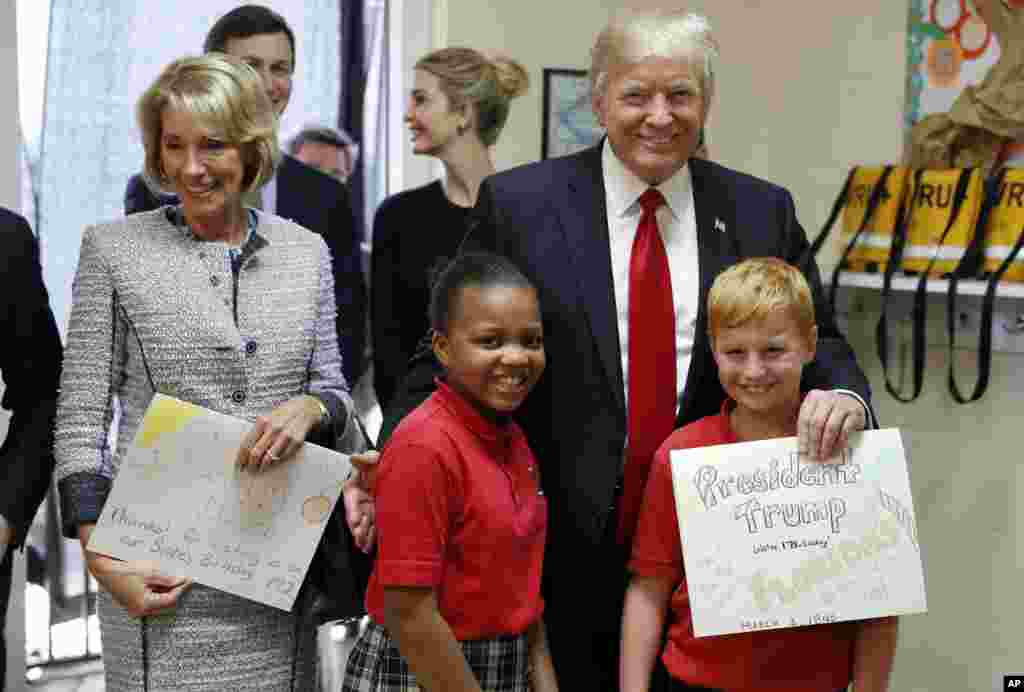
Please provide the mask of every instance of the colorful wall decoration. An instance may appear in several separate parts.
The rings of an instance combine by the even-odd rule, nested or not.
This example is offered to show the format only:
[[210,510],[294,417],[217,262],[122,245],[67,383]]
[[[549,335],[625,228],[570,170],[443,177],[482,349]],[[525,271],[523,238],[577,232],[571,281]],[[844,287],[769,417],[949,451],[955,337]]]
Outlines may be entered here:
[[[910,0],[907,39],[907,54],[908,62],[904,127],[906,132],[924,116],[948,111],[965,87],[978,84],[1000,57],[1000,47],[996,36],[990,29],[978,11],[973,0]],[[1024,165],[1024,142],[1007,147],[1002,155],[1018,165]],[[999,0],[1012,9],[1024,9],[1024,0]]]

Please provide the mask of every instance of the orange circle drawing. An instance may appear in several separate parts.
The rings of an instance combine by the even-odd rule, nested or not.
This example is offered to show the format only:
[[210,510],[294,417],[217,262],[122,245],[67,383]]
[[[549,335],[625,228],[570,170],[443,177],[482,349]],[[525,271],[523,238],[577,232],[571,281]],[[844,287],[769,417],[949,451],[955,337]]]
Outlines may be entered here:
[[987,49],[991,41],[991,32],[988,26],[979,16],[970,15],[957,29],[955,34],[964,59],[973,60],[981,56]]
[[926,63],[929,82],[933,87],[953,87],[957,85],[963,59],[959,46],[952,39],[948,38],[936,39],[929,44]]
[[319,495],[309,497],[303,502],[302,511],[303,518],[307,525],[314,526],[319,524],[326,520],[330,510],[330,500],[325,496]]

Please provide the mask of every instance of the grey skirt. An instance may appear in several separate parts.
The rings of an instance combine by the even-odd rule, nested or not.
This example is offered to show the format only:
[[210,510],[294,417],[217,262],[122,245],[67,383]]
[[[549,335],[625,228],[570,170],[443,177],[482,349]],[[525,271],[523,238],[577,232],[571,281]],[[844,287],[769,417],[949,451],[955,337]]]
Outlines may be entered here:
[[265,692],[305,692],[314,690],[315,626],[309,618],[289,613],[194,583],[182,596],[174,613],[140,619],[133,618],[104,591],[99,592],[98,602],[107,692]]
[[[423,692],[394,642],[383,627],[371,621],[359,637],[348,660],[341,692]],[[529,649],[526,634],[460,642],[465,657],[482,690],[486,692],[529,692],[532,688],[530,682]]]

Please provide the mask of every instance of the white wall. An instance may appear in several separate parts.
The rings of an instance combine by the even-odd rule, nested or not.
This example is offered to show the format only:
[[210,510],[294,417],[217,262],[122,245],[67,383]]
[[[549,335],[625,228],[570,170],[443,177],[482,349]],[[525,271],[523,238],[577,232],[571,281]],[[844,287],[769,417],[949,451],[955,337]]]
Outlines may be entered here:
[[502,53],[520,61],[529,72],[531,83],[529,91],[512,103],[508,122],[495,148],[495,164],[501,169],[540,159],[541,149],[542,69],[548,67],[586,69],[589,64],[589,48],[594,36],[607,21],[618,4],[610,0],[520,0],[513,2],[498,0],[447,0],[447,45],[464,45],[489,52]]
[[788,187],[794,195],[799,218],[810,236],[815,237],[851,164],[897,161],[901,154],[905,64],[904,49],[907,3],[888,0],[868,0],[856,3],[828,2],[774,3],[695,0],[688,5],[710,16],[722,51],[718,69],[718,97],[710,115],[710,144],[712,157],[726,165],[764,177]]

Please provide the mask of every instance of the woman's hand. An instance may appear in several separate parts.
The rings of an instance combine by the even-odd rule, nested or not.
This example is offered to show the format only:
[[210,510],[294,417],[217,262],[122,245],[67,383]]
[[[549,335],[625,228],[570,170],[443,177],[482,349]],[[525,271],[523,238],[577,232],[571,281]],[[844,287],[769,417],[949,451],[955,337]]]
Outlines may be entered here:
[[96,579],[132,617],[139,618],[167,613],[174,610],[181,594],[191,586],[192,581],[184,577],[172,577],[160,574],[155,565],[147,562],[121,561],[100,554],[86,551],[86,562],[90,572]]
[[139,618],[173,612],[181,595],[191,586],[192,580],[185,577],[162,575],[154,563],[142,561],[121,561],[86,549],[94,524],[88,524],[80,526],[79,535],[89,572],[132,617]]
[[288,458],[296,452],[305,441],[310,431],[322,421],[322,409],[317,399],[309,395],[300,395],[285,402],[273,409],[268,416],[258,416],[254,427],[244,438],[238,452],[236,462],[239,467],[257,471],[267,468],[272,464]]

